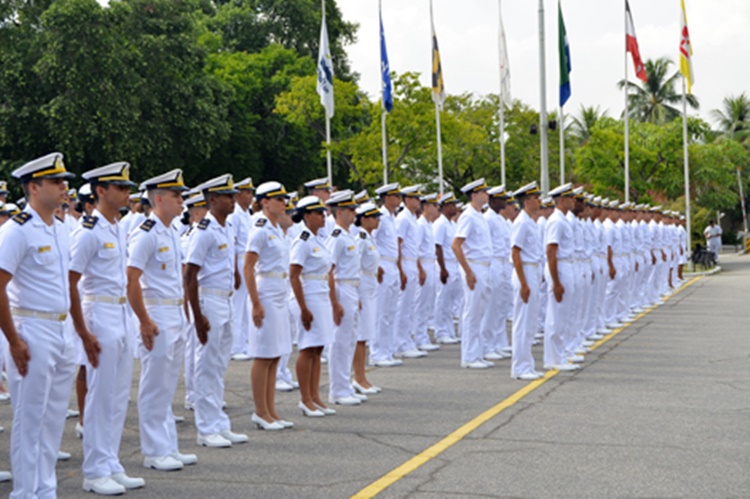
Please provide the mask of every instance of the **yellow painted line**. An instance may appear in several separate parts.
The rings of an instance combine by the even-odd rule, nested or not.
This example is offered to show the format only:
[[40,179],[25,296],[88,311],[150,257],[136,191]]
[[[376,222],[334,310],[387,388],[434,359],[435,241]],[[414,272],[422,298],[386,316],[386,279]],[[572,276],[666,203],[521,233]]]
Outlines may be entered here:
[[[438,456],[463,439],[482,425],[507,409],[511,407],[558,374],[559,370],[548,370],[544,377],[529,383],[502,401],[451,433],[435,444],[405,462],[370,484],[352,496],[352,499],[361,499],[374,497],[390,486]],[[602,345],[618,334],[632,323],[615,330],[592,347],[592,351]],[[666,301],[703,277],[699,276],[689,281],[671,295]],[[650,308],[637,316],[633,323],[654,309]]]

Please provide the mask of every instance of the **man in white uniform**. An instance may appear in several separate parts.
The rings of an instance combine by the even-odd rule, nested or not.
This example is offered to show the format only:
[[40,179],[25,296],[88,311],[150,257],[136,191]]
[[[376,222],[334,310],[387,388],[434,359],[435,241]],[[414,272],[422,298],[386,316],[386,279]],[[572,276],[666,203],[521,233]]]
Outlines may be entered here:
[[704,234],[708,248],[708,250],[714,253],[717,262],[718,262],[719,254],[721,247],[721,242],[722,230],[720,226],[716,224],[715,220],[711,220],[709,226],[704,230]]
[[443,195],[440,199],[440,215],[433,225],[433,232],[435,243],[436,255],[439,268],[439,281],[436,298],[435,313],[435,336],[438,344],[456,344],[460,341],[456,335],[453,317],[453,313],[462,291],[458,263],[452,248],[452,244],[455,236],[456,224],[453,220],[458,210],[457,206],[459,202],[452,192]]
[[[247,245],[249,232],[252,228],[251,212],[250,208],[254,198],[254,188],[252,179],[248,177],[234,184],[235,188],[240,192],[236,195],[234,211],[228,216],[227,221],[233,229],[236,240],[237,265],[239,269],[244,268],[245,249]],[[243,273],[240,272],[241,283],[239,288],[235,290],[233,297],[233,332],[234,336],[231,359],[237,361],[245,361],[250,360],[248,353],[248,338],[251,319],[249,299]]]
[[436,248],[433,228],[433,224],[440,214],[439,209],[439,195],[434,193],[423,196],[421,200],[422,213],[418,220],[418,224],[420,228],[419,260],[425,276],[423,284],[418,288],[417,299],[417,313],[415,339],[418,349],[427,352],[440,349],[439,345],[433,344],[429,336],[428,329],[434,324],[435,310],[435,303],[438,275],[437,276]]

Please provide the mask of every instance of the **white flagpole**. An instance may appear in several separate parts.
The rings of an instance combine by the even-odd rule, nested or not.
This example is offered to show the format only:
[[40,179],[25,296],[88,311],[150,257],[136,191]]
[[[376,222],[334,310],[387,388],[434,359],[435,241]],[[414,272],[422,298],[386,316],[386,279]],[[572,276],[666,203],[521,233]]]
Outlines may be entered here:
[[[327,146],[326,150],[327,170],[327,174],[329,185],[333,185],[332,170],[331,141],[330,118],[329,114],[327,109],[325,110],[326,122],[326,140]],[[326,19],[326,11],[325,0],[321,0],[322,8],[322,21],[325,25]]]
[[[505,132],[504,101],[505,98],[503,84],[503,56],[502,51],[503,47],[499,47],[503,40],[500,39],[501,33],[497,33],[499,34],[498,40],[499,46],[498,54],[499,58],[500,84],[500,100],[499,105],[500,121],[499,125],[500,129],[500,134],[499,138],[500,142],[501,168],[501,179],[502,185],[506,185],[506,169],[505,146]],[[498,0],[499,23],[499,27],[502,26],[502,9],[501,4],[502,0]]]
[[[443,168],[441,136],[440,113],[440,105],[438,101],[440,99],[436,99],[435,102],[436,119],[437,139],[438,168],[439,182],[439,193],[442,197],[444,193]],[[434,34],[434,24],[433,7],[432,0],[430,0],[430,11],[431,25],[433,28],[433,32],[430,34]],[[432,37],[431,42],[432,44]]]
[[743,220],[744,231],[747,235],[748,231],[748,226],[747,215],[744,197],[744,192],[742,184],[741,173],[739,168],[737,168],[736,171],[739,191]]
[[[387,112],[385,108],[385,101],[383,80],[382,73],[382,58],[381,61],[380,68],[381,76],[380,74],[381,84],[381,124],[382,146],[383,174],[383,183],[384,185],[388,183],[388,167],[387,144],[387,139],[386,118]],[[382,24],[382,1],[379,0],[379,7],[380,21]]]
[[559,111],[559,131],[560,153],[560,185],[565,184],[565,149],[564,126],[564,106],[560,106]]
[[[683,131],[684,153],[684,173],[685,195],[685,207],[686,227],[688,252],[692,252],[691,235],[691,216],[690,193],[689,166],[688,139],[687,102],[686,80],[683,74],[682,82],[683,96]],[[691,267],[691,262],[689,259],[688,263]]]
[[545,33],[544,23],[545,19],[544,12],[544,0],[539,0],[539,52],[540,58],[539,62],[540,72],[540,126],[541,142],[540,146],[541,158],[541,189],[545,196],[549,189],[548,156],[547,112],[546,105],[546,88]]
[[624,122],[624,127],[625,131],[624,136],[624,157],[625,161],[624,182],[624,190],[625,202],[629,202],[629,103],[628,94],[629,90],[628,85],[628,55],[627,44],[628,16],[626,5],[624,10],[625,24],[625,31],[626,35],[625,40],[625,50],[624,59],[625,63],[624,68],[624,97],[625,101]]

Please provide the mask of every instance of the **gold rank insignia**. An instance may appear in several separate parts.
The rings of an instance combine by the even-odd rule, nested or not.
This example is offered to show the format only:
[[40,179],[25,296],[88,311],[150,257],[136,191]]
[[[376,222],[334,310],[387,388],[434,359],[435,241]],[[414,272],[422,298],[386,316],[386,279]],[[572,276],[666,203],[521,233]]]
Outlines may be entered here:
[[38,248],[38,253],[43,253],[50,252],[51,250],[51,246],[41,246],[39,247]]
[[107,249],[113,249],[115,248],[115,244],[111,242],[105,242],[104,244],[104,248]]
[[227,244],[222,244],[220,245],[219,245],[218,249],[221,250],[226,249],[228,247]]

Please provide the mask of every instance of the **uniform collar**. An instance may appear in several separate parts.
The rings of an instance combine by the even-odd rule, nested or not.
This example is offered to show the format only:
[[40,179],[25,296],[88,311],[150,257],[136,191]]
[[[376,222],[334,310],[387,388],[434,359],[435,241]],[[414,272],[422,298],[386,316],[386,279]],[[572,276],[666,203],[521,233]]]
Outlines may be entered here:
[[103,215],[98,209],[99,208],[95,208],[91,216],[97,218],[99,223],[105,224],[108,228],[114,225],[118,222],[115,222],[115,224],[111,224]]

